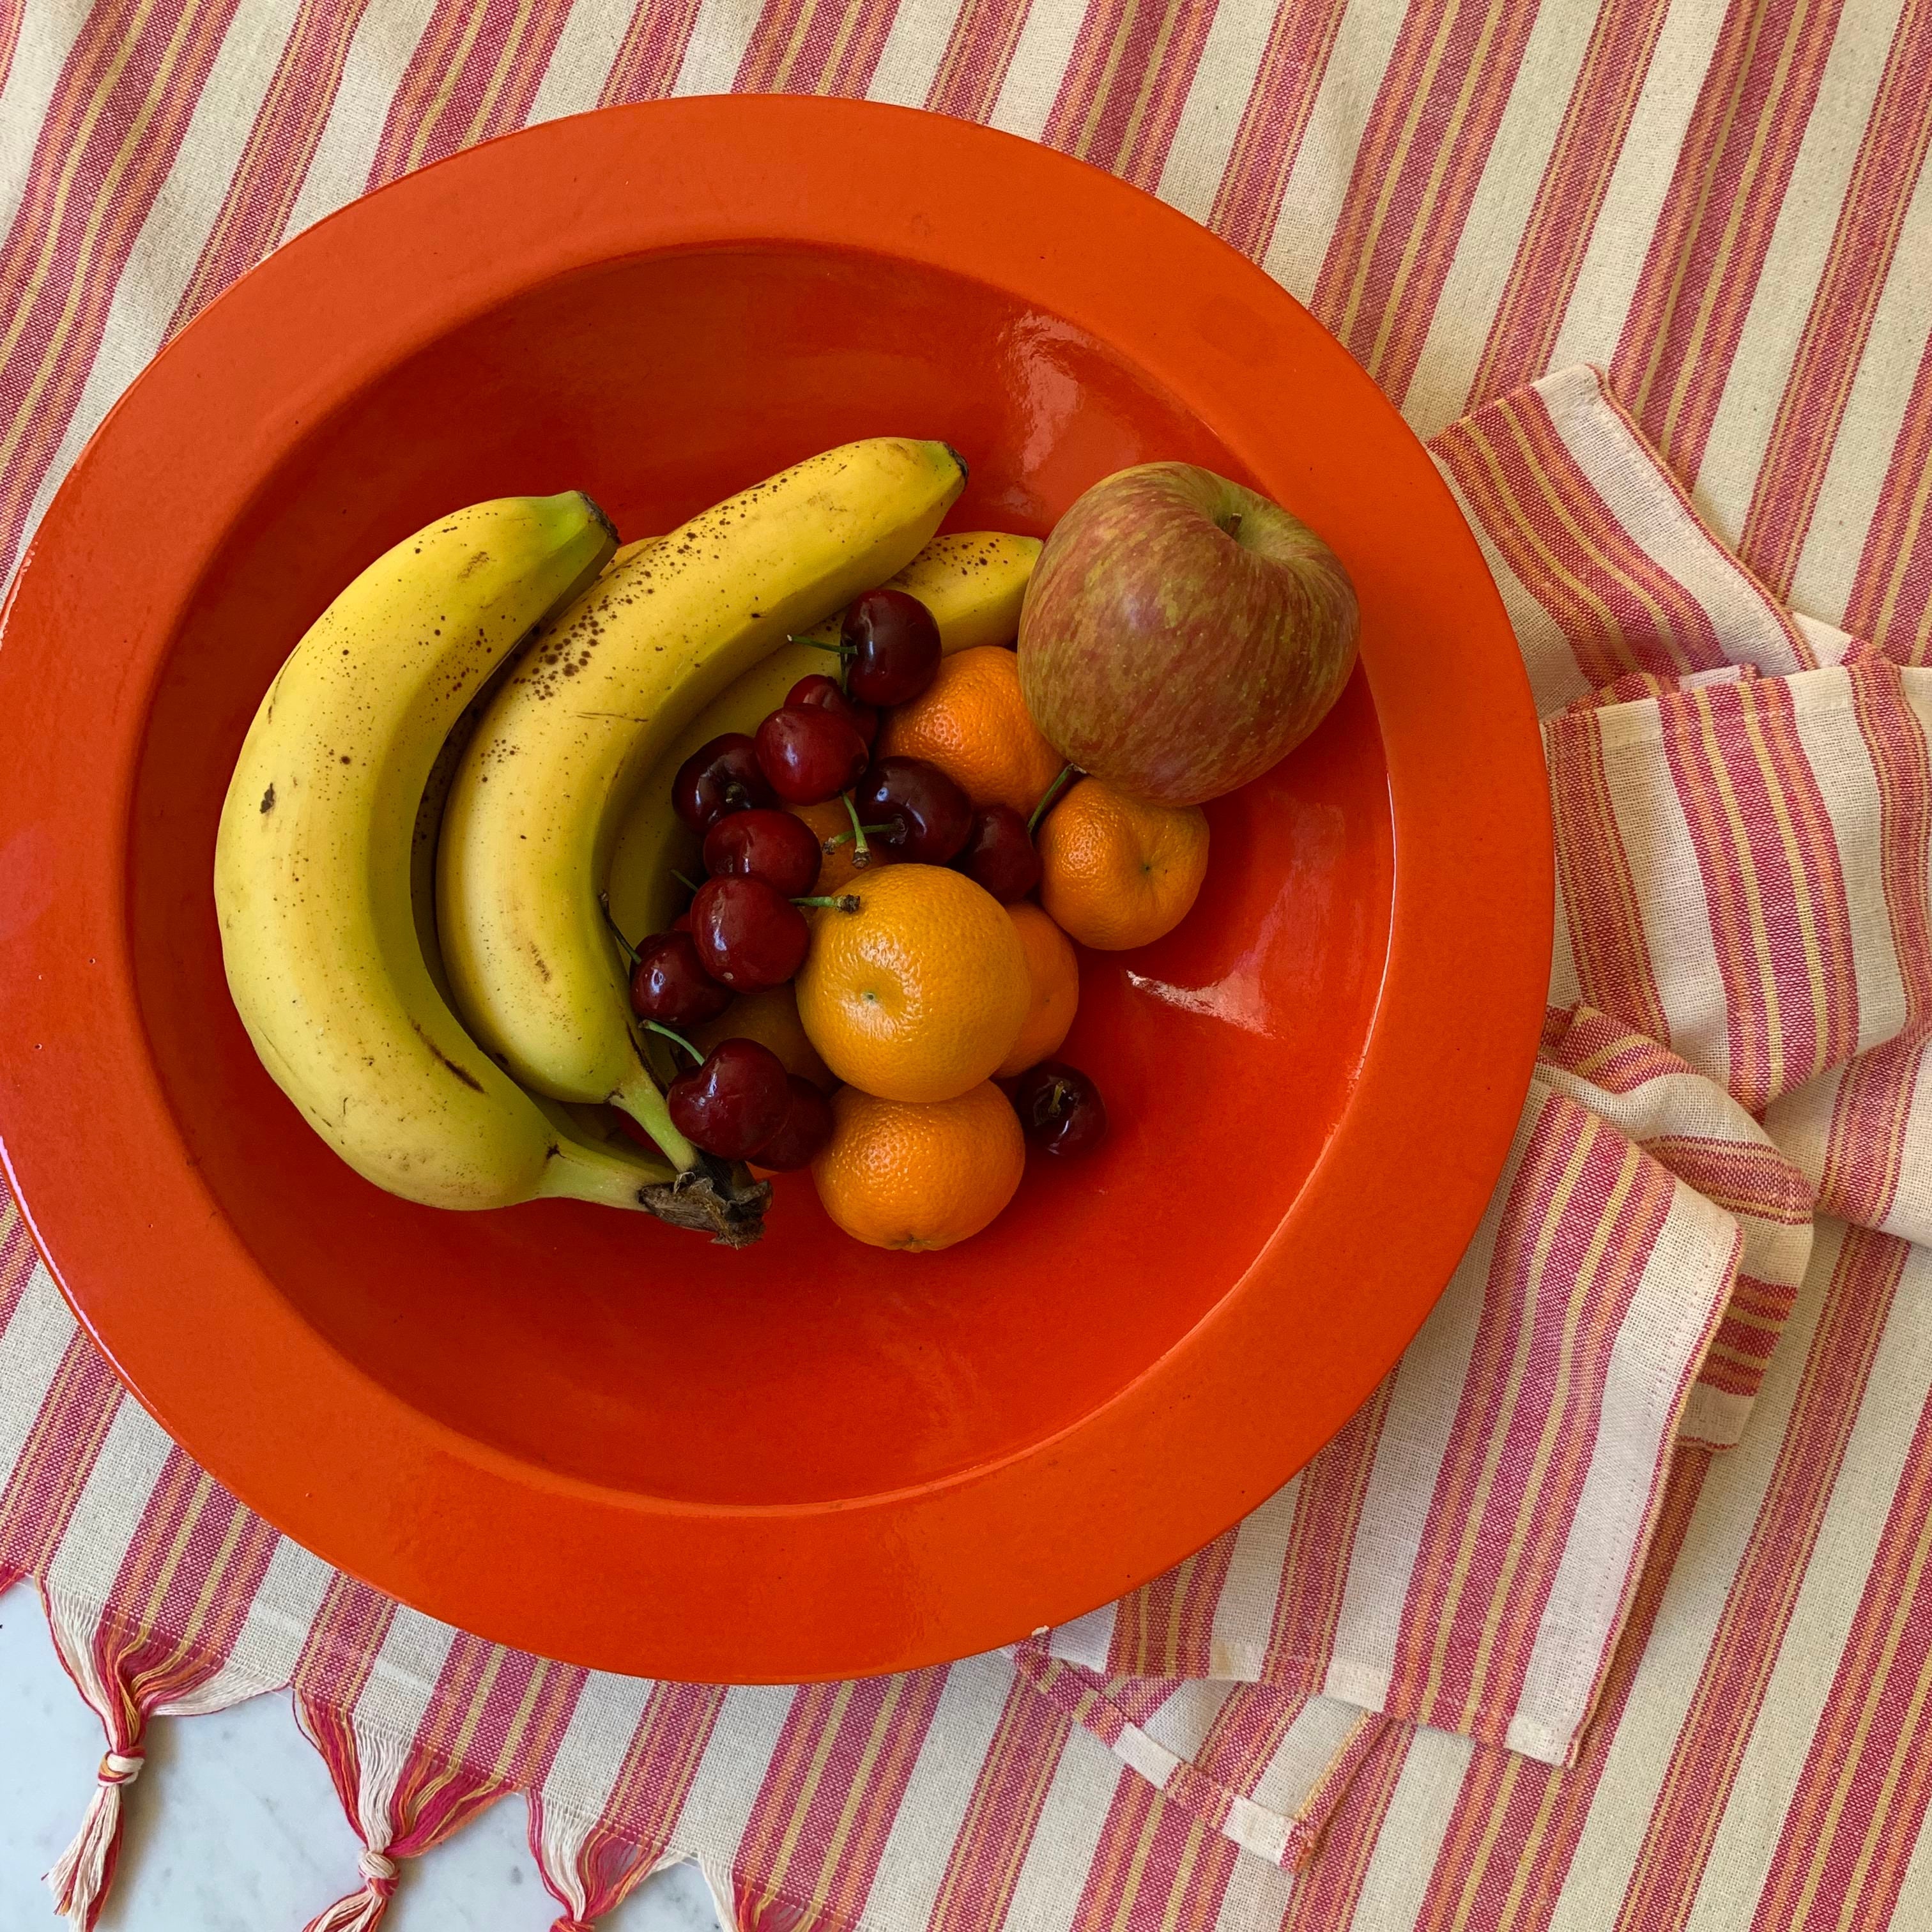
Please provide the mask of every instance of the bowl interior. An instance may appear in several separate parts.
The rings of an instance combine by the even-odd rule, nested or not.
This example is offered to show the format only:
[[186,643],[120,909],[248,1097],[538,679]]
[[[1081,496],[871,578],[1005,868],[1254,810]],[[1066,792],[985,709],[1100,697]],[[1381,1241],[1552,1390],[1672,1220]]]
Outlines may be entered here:
[[[1278,1224],[1328,1141],[1360,1060],[1388,953],[1393,866],[1386,769],[1372,707],[1360,676],[1310,744],[1258,784],[1214,806],[1209,880],[1194,914],[1169,938],[1134,955],[1083,955],[1081,1013],[1064,1052],[1102,1082],[1115,1131],[1101,1155],[1063,1170],[1036,1156],[1019,1198],[988,1232],[945,1254],[908,1257],[859,1246],[825,1220],[806,1177],[782,1178],[764,1242],[735,1255],[638,1216],[561,1202],[461,1216],[412,1207],[364,1184],[314,1137],[258,1065],[226,994],[209,886],[215,824],[235,753],[272,671],[338,588],[380,549],[453,505],[503,494],[586,488],[630,536],[668,528],[712,501],[819,448],[875,433],[944,436],[968,457],[973,478],[948,526],[1044,532],[1084,486],[1121,465],[1160,456],[1244,471],[1172,394],[1067,322],[965,278],[877,256],[776,246],[635,257],[545,284],[423,346],[292,446],[212,562],[175,638],[149,722],[134,797],[129,911],[142,1016],[188,1151],[224,1210],[288,1302],[362,1372],[454,1430],[517,1460],[639,1494],[698,1503],[809,1503],[916,1487],[1016,1452],[1072,1425],[1148,1370],[1235,1285]],[[196,1346],[190,1297],[181,1346]]]

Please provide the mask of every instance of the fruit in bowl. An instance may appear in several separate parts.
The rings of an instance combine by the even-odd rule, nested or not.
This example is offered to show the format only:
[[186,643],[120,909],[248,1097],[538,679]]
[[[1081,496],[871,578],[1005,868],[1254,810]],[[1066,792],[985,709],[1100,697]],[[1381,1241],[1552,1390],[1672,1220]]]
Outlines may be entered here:
[[1046,737],[1066,760],[1138,796],[1172,805],[1197,805],[1232,791],[1264,772],[1313,730],[1338,698],[1354,664],[1358,618],[1354,586],[1341,561],[1316,532],[1260,494],[1194,464],[1156,462],[1123,470],[1088,488],[1055,526],[1030,586],[1019,633],[1018,676],[1028,708]]
[[[1344,574],[1312,534],[1264,501],[1184,466],[1150,466],[1096,485],[1044,547],[998,533],[934,536],[965,472],[946,444],[883,437],[811,458],[667,534],[624,544],[583,495],[481,504],[427,527],[365,571],[303,639],[271,688],[236,770],[218,846],[217,897],[232,992],[265,1064],[345,1159],[390,1190],[439,1206],[486,1206],[554,1193],[636,1207],[740,1246],[760,1235],[772,1176],[809,1167],[826,1211],[860,1240],[920,1250],[952,1246],[995,1218],[1018,1186],[1026,1138],[1056,1157],[1097,1148],[1108,1126],[1099,1084],[1054,1061],[1078,1010],[1078,952],[1148,945],[1187,916],[1207,872],[1209,830],[1198,807],[1170,797],[1306,728],[1345,664]],[[1147,653],[1154,610],[1167,626],[1172,714],[1159,730],[1120,715],[1096,662]],[[1210,652],[1202,614],[1219,609],[1254,648]],[[1238,716],[1253,728],[1237,754],[1203,739]],[[286,957],[314,986],[291,1004],[278,975]],[[1268,664],[1298,651],[1306,676],[1290,689]],[[1084,676],[1094,705],[1058,704]],[[827,666],[793,677],[806,651]],[[630,940],[640,898],[651,929]]]
[[[1538,880],[1514,759],[1535,745],[1508,706],[1521,674],[1479,558],[1420,448],[1315,326],[1228,250],[1106,176],[986,130],[856,104],[765,98],[686,101],[554,122],[424,172],[309,232],[179,335],[118,410],[36,542],[7,628],[14,834],[52,827],[53,910],[10,940],[6,1150],[65,1285],[190,1451],[301,1540],[435,1614],[548,1654],[658,1676],[855,1675],[964,1654],[1102,1600],[1126,1559],[1151,1574],[1232,1519],[1258,1476],[1281,1480],[1385,1369],[1486,1193],[1493,1164],[1452,1186],[1416,1153],[1445,1134],[1507,1141],[1517,1095],[1479,1106],[1432,1076],[1438,1060],[1492,1074],[1526,1021],[1501,938]],[[950,524],[1046,534],[1083,485],[1132,462],[1178,454],[1270,490],[1332,538],[1360,583],[1375,702],[1358,682],[1332,725],[1256,794],[1212,807],[1214,862],[1197,910],[1150,956],[1082,954],[1082,1013],[1060,1055],[1104,1082],[1114,1131],[1088,1166],[1029,1157],[1012,1204],[970,1240],[916,1258],[852,1244],[820,1211],[808,1176],[776,1180],[766,1239],[750,1256],[573,1201],[458,1216],[385,1195],[336,1157],[262,1070],[226,998],[207,876],[222,792],[254,706],[304,627],[373,556],[454,506],[504,490],[585,488],[634,538],[850,434],[855,408],[964,450],[974,475]],[[1340,1184],[1369,1207],[1391,1178],[1404,1215],[1420,1189],[1440,1239],[1418,1259],[1378,1224],[1360,1258],[1318,1210]],[[1179,1250],[1160,1225],[1176,1136],[1247,1180]],[[1060,1482],[1068,1468],[1105,1562],[1069,1560]],[[1360,1330],[1370,1330],[1330,1401],[1308,1356]],[[1484,866],[1458,863],[1457,794],[1482,803]],[[879,159],[902,143],[938,151],[915,192]],[[1258,1150],[1247,1083],[1293,1094]],[[568,180],[633,178],[665,193],[571,198]],[[157,454],[170,460],[176,514],[144,517]],[[1236,972],[1226,1020],[1178,1002]],[[1468,1030],[1418,1026],[1417,1003],[1468,1006]],[[1421,1040],[1432,1077],[1405,1114],[1403,1063]],[[1420,874],[1455,885],[1448,922],[1408,889]],[[670,926],[685,902],[676,884],[661,916],[623,918],[632,938]],[[1309,850],[1311,814],[1339,815],[1348,843]],[[1474,916],[1488,928],[1473,980],[1458,931]],[[749,729],[826,656],[815,652],[752,713]],[[540,1562],[495,1563],[506,1522]],[[1188,1430],[1207,1411],[1240,1419],[1203,1447]],[[863,370],[867,401],[826,392],[840,368]],[[1404,856],[1390,948],[1390,830]]]

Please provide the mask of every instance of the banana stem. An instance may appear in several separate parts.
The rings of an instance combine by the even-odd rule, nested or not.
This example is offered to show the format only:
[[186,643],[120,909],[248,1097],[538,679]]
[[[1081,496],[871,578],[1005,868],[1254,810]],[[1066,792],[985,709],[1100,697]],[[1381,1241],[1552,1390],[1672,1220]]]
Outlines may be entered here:
[[1070,762],[1064,766],[1042,797],[1028,821],[1028,830],[1030,836],[1034,834],[1050,807],[1077,772],[1077,767]]
[[559,1138],[538,1182],[536,1193],[540,1197],[572,1198],[639,1210],[646,1210],[645,1188],[668,1185],[676,1179],[676,1172],[667,1162],[652,1160],[640,1152],[628,1154],[616,1148],[599,1149],[582,1142]]
[[640,1059],[635,1070],[610,1097],[643,1127],[680,1174],[687,1174],[700,1166],[702,1159],[698,1149],[680,1132],[670,1120],[665,1098]]

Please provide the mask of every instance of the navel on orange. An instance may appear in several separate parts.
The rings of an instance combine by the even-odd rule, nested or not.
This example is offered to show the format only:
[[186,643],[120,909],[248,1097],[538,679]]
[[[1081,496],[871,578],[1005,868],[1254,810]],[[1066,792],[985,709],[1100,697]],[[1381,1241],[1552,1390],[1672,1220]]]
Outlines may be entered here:
[[1079,782],[1053,806],[1040,827],[1036,841],[1041,865],[1040,900],[1048,915],[1076,941],[1098,950],[1126,950],[1150,943],[1178,926],[1192,906],[1204,878],[1208,855],[1208,826],[1198,806],[1172,807],[1130,796],[1103,781],[1090,777]]
[[875,1246],[916,1251],[940,1250],[980,1232],[1005,1208],[1018,1187],[1024,1166],[1024,1138],[1013,1108],[998,1089],[984,1080],[952,1100],[914,1104],[879,1098],[848,1086],[833,1096],[834,1134],[812,1168],[821,1202],[831,1218],[848,1234]]
[[867,1093],[899,1101],[930,1102],[952,1100],[986,1078],[1000,1065],[1016,1039],[1031,1000],[1025,951],[1006,910],[964,874],[937,866],[898,864],[862,875],[848,888],[860,900],[856,912],[826,908],[814,914],[811,947],[796,982],[799,1012],[808,1036],[836,1076]]

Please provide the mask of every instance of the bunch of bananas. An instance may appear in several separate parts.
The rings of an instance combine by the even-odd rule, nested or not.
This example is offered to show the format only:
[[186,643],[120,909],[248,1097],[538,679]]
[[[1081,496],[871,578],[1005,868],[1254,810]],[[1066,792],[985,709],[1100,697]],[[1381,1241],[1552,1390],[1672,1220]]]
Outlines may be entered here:
[[[606,895],[643,928],[665,922],[662,896],[686,836],[664,800],[665,764],[741,712],[758,716],[821,654],[794,644],[864,590],[890,580],[912,584],[936,604],[953,649],[1013,620],[1037,544],[1006,537],[931,539],[965,482],[959,458],[944,443],[880,437],[834,449],[756,485],[666,536],[618,550],[608,519],[581,493],[494,500],[443,517],[377,559],[340,595],[290,655],[263,699],[237,760],[220,825],[214,880],[226,975],[234,1001],[264,1066],[320,1136],[367,1179],[412,1202],[472,1210],[557,1196],[644,1210],[738,1246],[757,1238],[768,1189],[694,1148],[674,1128],[634,1033]],[[606,1130],[608,1102],[644,1127],[659,1156]]]

